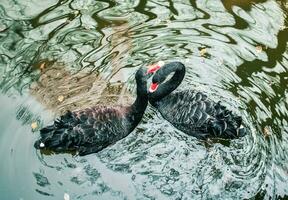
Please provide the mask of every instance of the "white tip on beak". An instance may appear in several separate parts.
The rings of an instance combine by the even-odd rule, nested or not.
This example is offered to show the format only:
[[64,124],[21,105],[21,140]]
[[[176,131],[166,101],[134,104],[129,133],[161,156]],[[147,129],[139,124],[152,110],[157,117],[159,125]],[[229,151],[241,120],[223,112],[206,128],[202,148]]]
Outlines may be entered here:
[[165,62],[164,64],[164,61],[158,61],[157,65],[161,67],[164,66]]

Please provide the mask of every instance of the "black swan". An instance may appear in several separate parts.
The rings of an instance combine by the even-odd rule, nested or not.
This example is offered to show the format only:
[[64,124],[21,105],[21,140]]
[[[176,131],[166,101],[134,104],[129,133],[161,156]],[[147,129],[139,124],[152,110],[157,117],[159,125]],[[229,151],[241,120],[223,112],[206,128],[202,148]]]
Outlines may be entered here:
[[156,71],[161,67],[159,65],[155,65],[149,69],[142,67],[137,71],[135,76],[137,87],[137,97],[135,101],[132,105],[127,107],[121,106],[111,107],[101,106],[97,106],[73,112],[69,111],[55,120],[53,125],[47,126],[40,130],[40,134],[41,138],[35,142],[34,147],[37,149],[47,149],[55,152],[76,151],[81,156],[97,152],[128,135],[137,125],[140,122],[148,103],[147,79]]
[[[187,90],[171,93],[174,90],[178,87],[184,78],[185,74],[185,66],[180,62],[173,62],[166,64],[157,71],[153,76],[151,85],[149,91],[148,97],[151,104],[160,111],[161,115],[174,126],[178,129],[189,135],[195,136],[199,139],[217,138],[228,139],[232,139],[244,136],[246,134],[246,130],[242,125],[242,118],[231,113],[231,111],[227,110],[225,106],[221,105],[220,102],[216,103],[208,99],[206,95],[200,92],[191,90]],[[171,72],[175,72],[171,79],[164,81]]]

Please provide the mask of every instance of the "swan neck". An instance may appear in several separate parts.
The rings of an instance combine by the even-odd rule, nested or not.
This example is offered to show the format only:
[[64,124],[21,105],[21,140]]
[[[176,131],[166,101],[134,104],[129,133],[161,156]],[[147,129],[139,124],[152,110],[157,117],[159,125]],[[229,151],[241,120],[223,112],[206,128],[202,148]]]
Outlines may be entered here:
[[132,131],[141,120],[146,108],[148,104],[147,84],[147,80],[143,77],[139,80],[136,79],[137,83],[137,96],[134,102],[131,106],[131,109],[128,115],[128,120],[130,124],[130,130],[128,131]]

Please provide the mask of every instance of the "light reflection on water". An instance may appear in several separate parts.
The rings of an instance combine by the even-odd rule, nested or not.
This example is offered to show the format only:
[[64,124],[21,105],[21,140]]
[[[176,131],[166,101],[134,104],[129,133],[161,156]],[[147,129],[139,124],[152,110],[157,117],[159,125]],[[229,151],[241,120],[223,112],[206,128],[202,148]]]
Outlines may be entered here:
[[[67,0],[59,1],[51,0],[43,2],[31,1],[4,1],[0,5],[0,100],[1,104],[0,125],[0,155],[3,161],[0,168],[0,199],[63,199],[64,193],[68,193],[72,199],[239,199],[247,198],[268,199],[288,198],[288,173],[287,82],[288,55],[287,46],[287,2],[274,0],[234,1],[116,1]],[[110,104],[131,102],[135,88],[133,74],[139,67],[160,60],[169,61],[174,60],[182,61],[187,67],[187,73],[181,89],[191,88],[205,92],[216,101],[220,100],[231,109],[240,114],[249,130],[249,134],[245,137],[228,143],[214,142],[203,143],[178,131],[160,116],[153,108],[149,106],[142,121],[136,129],[127,137],[99,153],[79,158],[69,154],[42,155],[33,148],[33,144],[39,134],[38,129],[52,121],[54,117],[68,109],[77,109],[100,103]],[[37,122],[38,127],[32,132],[31,127],[32,122]]]

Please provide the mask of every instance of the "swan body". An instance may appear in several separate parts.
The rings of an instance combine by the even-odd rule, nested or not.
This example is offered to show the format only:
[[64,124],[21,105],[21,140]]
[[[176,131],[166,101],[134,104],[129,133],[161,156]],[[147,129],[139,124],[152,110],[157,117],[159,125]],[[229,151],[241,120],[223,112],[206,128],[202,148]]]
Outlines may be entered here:
[[53,124],[40,130],[40,139],[35,142],[34,146],[38,149],[48,149],[56,152],[71,151],[77,151],[80,156],[100,151],[104,148],[127,136],[137,125],[140,121],[144,113],[148,103],[147,80],[155,70],[159,68],[157,65],[156,67],[151,69],[141,68],[137,71],[135,77],[137,85],[137,97],[134,103],[130,106],[119,106],[109,107],[102,105],[100,105],[73,112],[69,111],[55,120]]
[[[245,129],[242,125],[242,118],[234,114],[219,102],[212,102],[204,93],[191,90],[181,91],[170,93],[178,87],[184,78],[185,72],[185,66],[179,62],[172,62],[165,65],[157,71],[153,77],[151,86],[149,90],[149,102],[160,112],[162,116],[174,126],[185,133],[201,139],[213,138],[234,139],[245,135],[246,133]],[[164,83],[166,78],[171,72],[175,72],[172,78]]]

